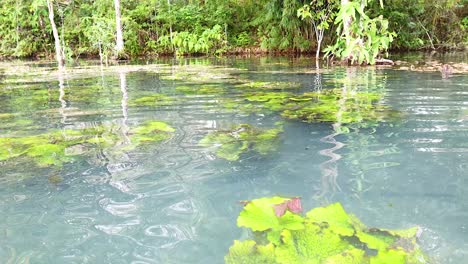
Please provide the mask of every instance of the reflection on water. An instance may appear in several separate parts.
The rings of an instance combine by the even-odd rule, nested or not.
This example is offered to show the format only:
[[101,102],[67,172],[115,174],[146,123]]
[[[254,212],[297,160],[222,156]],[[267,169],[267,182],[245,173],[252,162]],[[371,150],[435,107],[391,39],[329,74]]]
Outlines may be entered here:
[[[422,227],[421,244],[438,263],[465,263],[468,259],[468,206],[468,99],[466,75],[455,75],[443,80],[439,74],[398,71],[389,69],[359,68],[316,70],[312,60],[272,58],[242,59],[181,59],[175,64],[128,65],[124,68],[75,67],[63,75],[54,75],[48,68],[30,63],[17,68],[16,73],[0,65],[0,70],[5,76],[0,83],[0,195],[0,263],[175,263],[221,263],[233,239],[243,239],[248,235],[236,227],[236,219],[241,207],[238,201],[273,195],[302,196],[305,209],[337,201],[369,225],[397,229],[417,225]],[[242,123],[268,130],[279,121],[284,121],[278,151],[260,156],[248,143],[237,161],[220,160],[211,150],[200,145],[199,141],[211,132],[226,131]],[[315,97],[301,94],[336,89],[340,93],[321,97],[325,105],[330,97],[337,95],[332,122],[309,123],[288,119],[281,108],[288,104],[279,94],[294,98],[302,111],[314,107]],[[61,163],[36,163],[37,157],[18,147],[35,145],[25,140],[38,139],[44,144],[52,145],[67,141],[64,152],[52,151],[50,156]],[[167,129],[158,121],[166,123],[176,131],[152,134],[153,139],[161,136],[160,140],[146,140],[136,132],[153,127]],[[6,142],[6,138],[22,139],[21,144]]]

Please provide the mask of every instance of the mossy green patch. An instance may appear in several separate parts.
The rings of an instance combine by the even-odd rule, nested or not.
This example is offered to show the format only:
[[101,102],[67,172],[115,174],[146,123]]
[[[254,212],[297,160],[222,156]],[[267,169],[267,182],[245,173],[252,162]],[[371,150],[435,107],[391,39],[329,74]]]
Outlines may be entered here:
[[159,121],[147,121],[142,125],[130,130],[130,138],[134,144],[138,145],[145,142],[155,142],[165,140],[171,137],[172,132],[176,130],[170,126],[166,123]]
[[274,246],[272,244],[264,246],[260,245],[257,245],[255,241],[250,240],[242,242],[236,240],[229,250],[229,254],[225,258],[225,263],[230,264],[242,263],[245,264],[264,264],[277,263],[275,260],[274,250]]
[[[277,215],[278,206],[284,205],[288,198],[278,197],[257,199],[247,202],[238,219],[238,226],[247,227],[256,232],[255,240],[249,240],[242,242],[236,241],[225,258],[226,263],[251,263],[246,261],[250,259],[258,260],[262,263],[273,263],[296,264],[308,263],[325,264],[368,264],[372,263],[413,264],[427,263],[427,258],[423,253],[416,241],[417,228],[397,231],[367,227],[353,215],[346,213],[342,206],[337,203],[324,207],[315,208],[303,216],[288,209],[284,215]],[[267,238],[266,243],[263,237]]]
[[34,159],[35,162],[41,167],[46,167],[52,165],[57,165],[59,166],[66,162],[72,161],[73,160],[65,155],[65,146],[57,144],[42,144],[33,146],[26,151],[26,154]]
[[201,86],[197,85],[193,85],[191,86],[179,86],[175,88],[176,91],[184,94],[191,95],[217,95],[222,94],[224,93],[224,89],[222,87],[213,85],[209,85]]
[[262,90],[283,90],[296,89],[301,87],[301,83],[289,82],[265,82],[258,81],[254,82],[250,82],[242,84],[236,86],[236,88],[240,89],[249,90],[257,90],[255,91]]
[[[0,161],[5,161],[23,157],[32,159],[36,165],[40,167],[55,166],[62,166],[64,163],[73,161],[74,156],[86,154],[86,149],[94,147],[105,148],[110,148],[115,151],[119,151],[116,146],[117,142],[122,141],[121,135],[111,127],[106,127],[102,125],[81,129],[69,129],[54,131],[37,135],[17,137],[0,137]],[[175,130],[166,123],[159,121],[148,121],[131,129],[129,137],[131,142],[124,148],[128,150],[132,149],[144,143],[161,141],[169,138]]]
[[153,94],[147,96],[141,97],[130,101],[129,104],[131,106],[154,106],[152,107],[169,106],[175,104],[177,101],[173,98],[169,96],[162,94]]
[[265,155],[274,151],[275,151],[278,145],[279,134],[282,132],[282,128],[277,128],[265,130],[254,128],[247,124],[241,124],[230,130],[213,132],[204,137],[199,143],[201,146],[214,148],[217,156],[224,159],[232,161],[238,160],[241,154],[251,151],[254,151],[260,154]]
[[294,119],[309,122],[329,122],[345,124],[352,124],[373,123],[383,121],[389,118],[396,118],[395,111],[391,111],[384,105],[378,103],[382,98],[381,94],[370,92],[347,92],[342,89],[329,89],[316,92],[308,92],[300,94],[296,94],[288,92],[247,92],[242,95],[243,100],[228,100],[224,101],[223,106],[228,109],[240,111],[246,113],[262,113],[277,112],[283,117],[289,119]]
[[10,119],[14,117],[15,115],[11,113],[0,113],[0,119]]

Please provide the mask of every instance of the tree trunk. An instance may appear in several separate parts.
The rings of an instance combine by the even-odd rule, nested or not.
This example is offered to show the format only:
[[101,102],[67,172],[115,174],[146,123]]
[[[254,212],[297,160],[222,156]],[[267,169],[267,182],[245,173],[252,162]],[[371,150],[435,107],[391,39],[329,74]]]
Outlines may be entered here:
[[320,67],[319,62],[320,56],[321,44],[323,37],[323,30],[317,40],[317,44],[316,57],[316,68],[319,69]]
[[122,31],[121,20],[120,4],[120,0],[114,0],[115,9],[116,25],[116,45],[115,49],[118,57],[124,49],[124,44]]
[[[343,31],[345,38],[346,43],[346,47],[348,47],[352,44],[350,42],[352,33],[350,29],[352,21],[352,17],[350,16],[346,16],[348,17],[343,18]],[[349,63],[350,60],[351,62],[353,55],[353,53],[346,58],[343,58],[343,62]],[[349,1],[349,0],[341,0],[341,8],[350,2]]]
[[56,59],[58,63],[58,66],[59,70],[63,69],[64,67],[64,61],[62,55],[62,48],[61,46],[57,28],[55,23],[54,20],[54,9],[51,0],[47,0],[47,4],[48,8],[49,18],[51,25],[53,33],[55,44]]

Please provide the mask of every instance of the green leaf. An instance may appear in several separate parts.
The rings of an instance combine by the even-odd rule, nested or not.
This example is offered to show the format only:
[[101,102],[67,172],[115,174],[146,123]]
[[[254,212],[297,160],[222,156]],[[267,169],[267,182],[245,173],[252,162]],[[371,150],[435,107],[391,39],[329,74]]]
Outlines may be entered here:
[[405,252],[398,250],[380,250],[376,256],[371,258],[370,260],[370,264],[406,264],[406,256]]
[[276,263],[274,255],[274,246],[271,244],[265,246],[257,245],[255,241],[249,240],[242,242],[235,240],[234,245],[230,247],[228,255],[225,256],[225,263],[228,264],[272,264]]
[[282,244],[278,245],[275,252],[277,260],[280,263],[288,264],[313,263],[320,263],[330,257],[339,254],[350,246],[349,243],[342,239],[339,235],[332,232],[328,229],[323,229],[319,226],[313,223],[307,223],[304,230],[291,231],[286,229],[282,232],[282,236],[281,238]]
[[344,251],[336,255],[327,258],[323,263],[324,264],[359,264],[368,263],[365,259],[365,251],[357,248],[352,248]]
[[[262,198],[253,200],[248,203],[241,212],[237,220],[237,225],[240,227],[247,227],[255,231],[264,231],[270,229],[277,229],[280,225],[279,218],[275,215],[273,206],[282,203],[288,199],[280,197],[272,197],[270,198]],[[286,220],[285,223],[289,223]]]
[[323,223],[327,223],[332,230],[336,233],[345,236],[352,236],[355,231],[352,220],[348,214],[344,210],[340,203],[335,203],[325,207],[319,207],[312,210],[307,213],[306,216],[308,218],[312,221],[319,224]]

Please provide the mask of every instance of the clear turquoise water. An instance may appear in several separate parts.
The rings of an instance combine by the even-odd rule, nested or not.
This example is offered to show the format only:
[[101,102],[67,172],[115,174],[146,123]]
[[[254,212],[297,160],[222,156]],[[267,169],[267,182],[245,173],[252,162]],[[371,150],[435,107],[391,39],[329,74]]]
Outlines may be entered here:
[[[242,207],[239,201],[274,195],[301,196],[306,209],[341,201],[347,211],[356,214],[366,225],[397,229],[418,225],[424,230],[419,242],[436,263],[467,263],[468,256],[468,75],[456,75],[444,80],[438,72],[424,73],[393,70],[389,68],[337,68],[317,73],[309,61],[283,58],[231,59],[217,60],[197,59],[177,61],[178,66],[171,66],[174,61],[158,66],[132,66],[125,70],[106,70],[101,74],[98,67],[91,71],[80,72],[80,68],[70,69],[61,82],[45,65],[32,64],[32,70],[46,70],[45,74],[31,78],[20,74],[0,78],[0,113],[14,113],[14,118],[0,118],[0,137],[37,134],[56,129],[70,129],[104,125],[110,134],[118,135],[122,145],[128,129],[150,119],[164,120],[177,130],[172,138],[160,143],[152,143],[125,153],[117,153],[111,148],[88,149],[75,160],[60,167],[38,168],[31,159],[0,161],[0,263],[126,263],[221,263],[233,240],[246,238],[249,234],[236,226],[236,218]],[[385,96],[381,104],[401,113],[399,120],[387,120],[369,128],[351,129],[349,133],[337,133],[331,123],[307,123],[286,119],[278,152],[265,156],[247,152],[237,161],[228,161],[218,158],[208,149],[199,146],[198,142],[209,132],[243,123],[261,127],[272,127],[275,122],[285,120],[276,113],[247,114],[240,111],[228,111],[222,107],[222,100],[239,98],[236,83],[250,81],[299,82],[301,91],[312,91],[317,89],[340,88],[344,85],[378,92]],[[131,105],[131,99],[157,93],[184,99],[173,105],[157,107]],[[226,91],[223,95],[178,93],[176,88],[182,85],[198,89],[207,83],[219,85]],[[190,72],[189,78],[178,80],[174,76],[182,72]],[[58,175],[62,180],[57,183],[51,182],[50,177]]]

